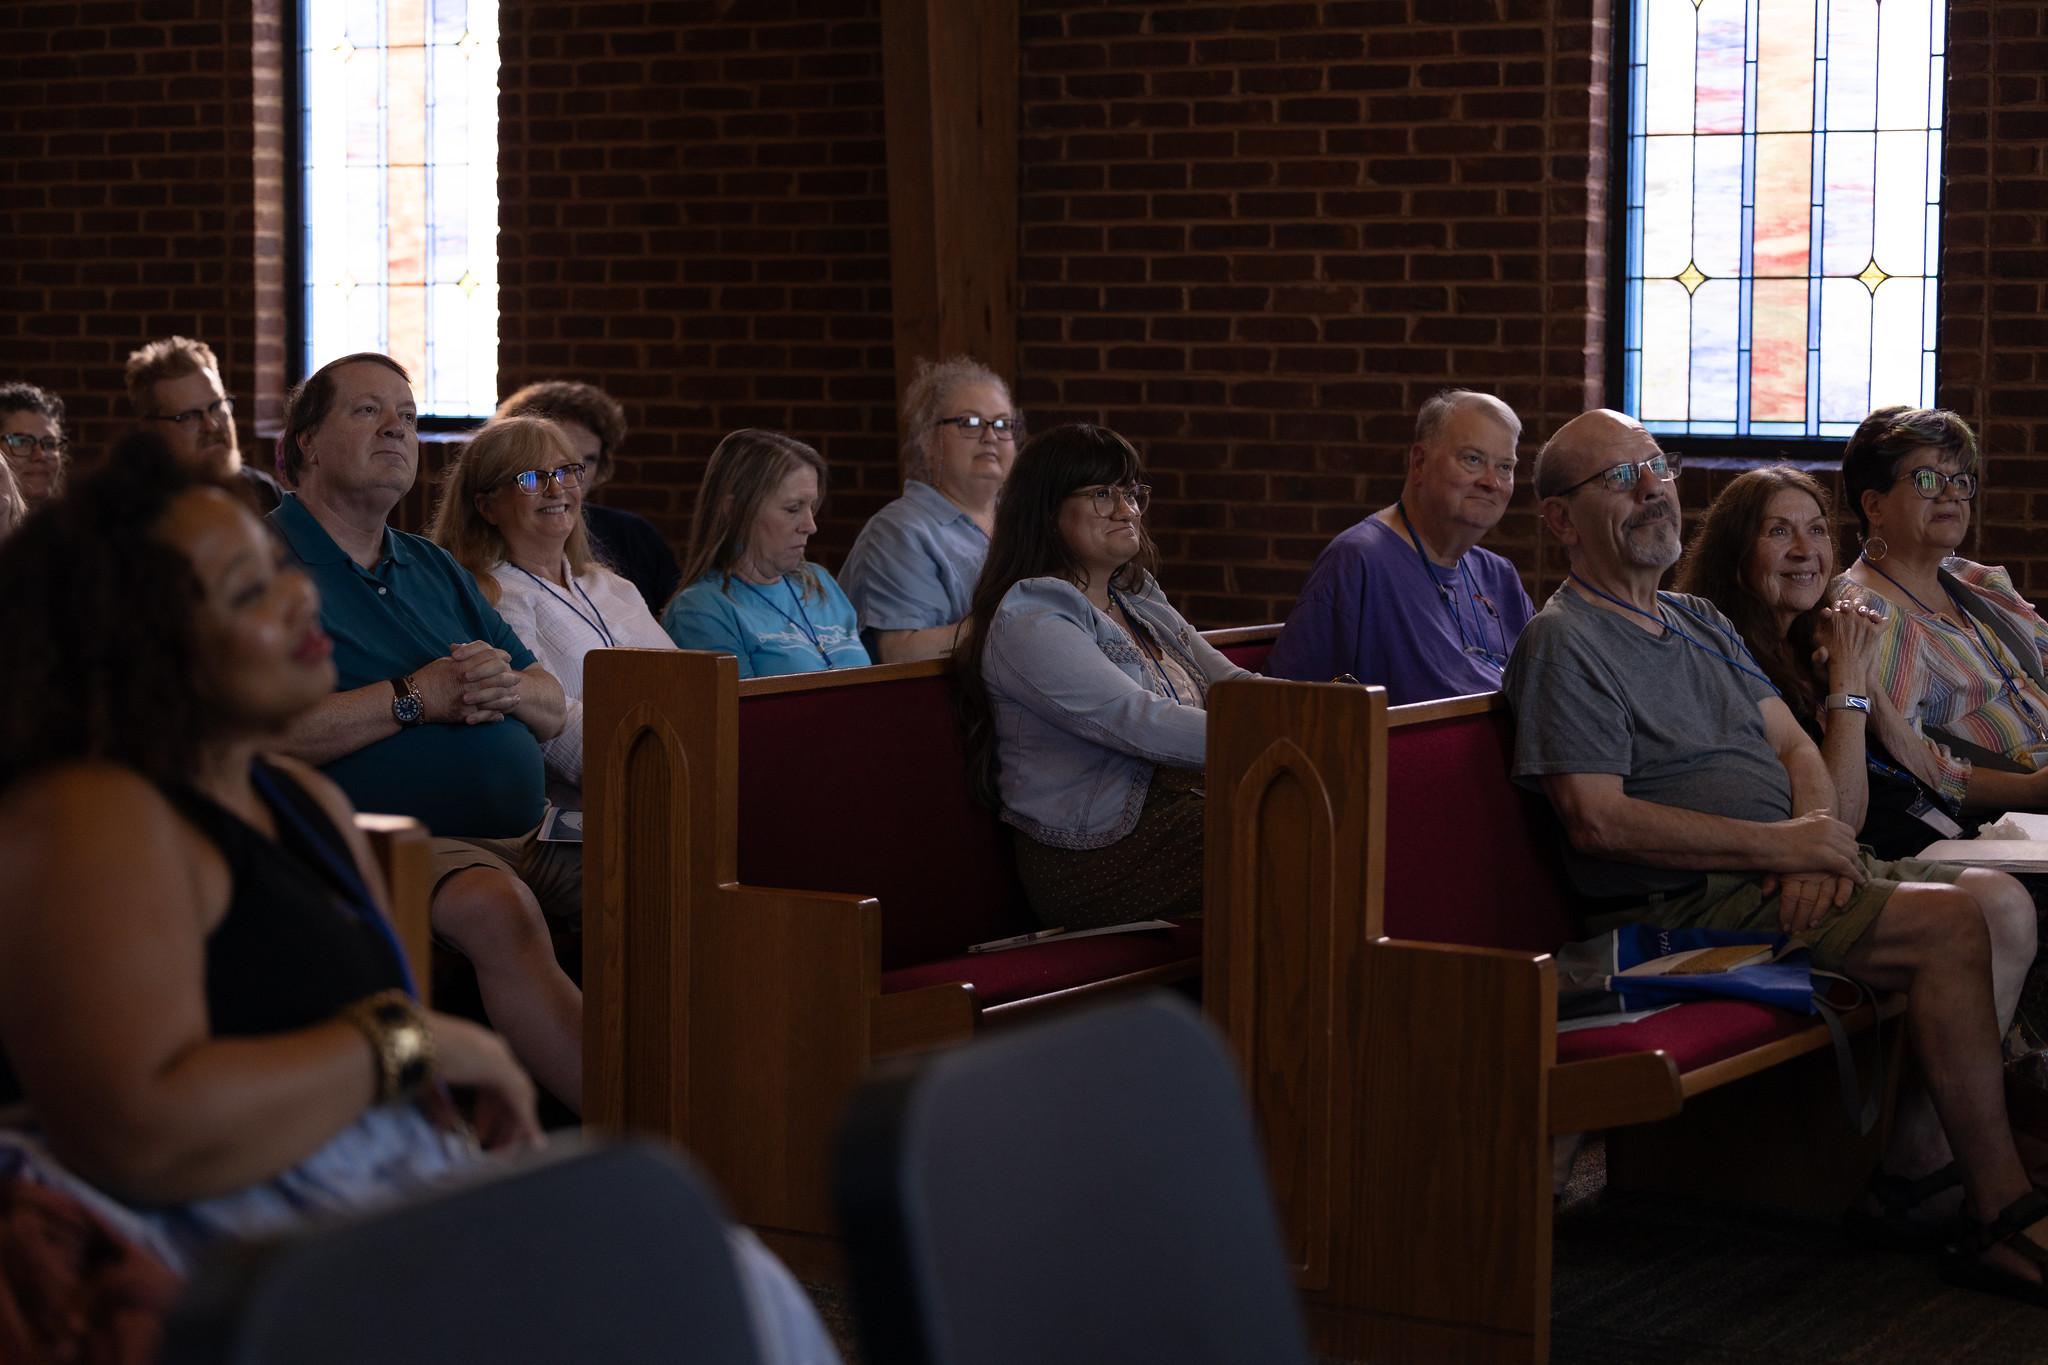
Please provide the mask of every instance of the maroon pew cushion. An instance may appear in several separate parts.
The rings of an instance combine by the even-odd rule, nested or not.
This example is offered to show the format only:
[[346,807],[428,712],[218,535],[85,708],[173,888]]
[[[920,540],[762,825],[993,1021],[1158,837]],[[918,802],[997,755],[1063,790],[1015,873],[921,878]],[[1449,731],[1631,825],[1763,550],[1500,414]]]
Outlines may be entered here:
[[943,675],[744,697],[739,704],[738,876],[746,884],[875,896],[882,906],[882,964],[885,970],[952,956],[968,945],[1036,929],[1015,874],[1007,828],[972,797],[951,699],[951,680]]
[[1193,971],[1199,968],[1201,921],[1181,921],[1171,930],[1143,931],[1034,945],[987,954],[964,954],[884,973],[882,987],[885,994],[959,981],[972,985],[983,1008],[1088,985],[1156,967],[1185,964]]
[[1223,646],[1218,651],[1232,663],[1250,672],[1263,674],[1274,644],[1272,638]]
[[1557,1041],[1557,1060],[1560,1064],[1634,1052],[1662,1050],[1670,1054],[1681,1075],[1800,1032],[1816,1024],[1816,1018],[1745,1001],[1704,1001],[1665,1010],[1640,1021],[1559,1033]]
[[1562,865],[1559,828],[1544,798],[1516,787],[1507,775],[1512,719],[1503,711],[1389,727],[1385,932],[1395,938],[1549,952],[1576,936]]

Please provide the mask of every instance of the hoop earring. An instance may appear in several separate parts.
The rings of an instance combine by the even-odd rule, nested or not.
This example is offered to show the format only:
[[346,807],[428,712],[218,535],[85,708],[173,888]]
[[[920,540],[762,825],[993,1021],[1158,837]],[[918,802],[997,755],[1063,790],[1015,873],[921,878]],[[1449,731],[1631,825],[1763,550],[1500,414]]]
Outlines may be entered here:
[[1889,552],[1888,542],[1880,535],[1873,535],[1864,537],[1862,556],[1874,564],[1883,560]]

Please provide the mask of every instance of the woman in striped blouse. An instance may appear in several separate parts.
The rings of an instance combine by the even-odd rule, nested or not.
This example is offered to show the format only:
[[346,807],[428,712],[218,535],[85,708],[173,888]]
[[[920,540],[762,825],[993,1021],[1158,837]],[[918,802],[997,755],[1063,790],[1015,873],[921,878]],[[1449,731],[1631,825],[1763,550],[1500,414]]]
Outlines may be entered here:
[[1926,741],[1929,778],[1943,795],[1979,811],[2048,810],[2048,624],[2018,592],[2005,569],[1964,560],[1955,554],[1969,531],[1971,505],[1979,488],[1977,439],[1961,418],[1946,410],[1891,407],[1872,412],[1848,442],[1843,459],[1843,490],[1862,528],[1863,552],[1842,577],[1884,614],[1876,684]]

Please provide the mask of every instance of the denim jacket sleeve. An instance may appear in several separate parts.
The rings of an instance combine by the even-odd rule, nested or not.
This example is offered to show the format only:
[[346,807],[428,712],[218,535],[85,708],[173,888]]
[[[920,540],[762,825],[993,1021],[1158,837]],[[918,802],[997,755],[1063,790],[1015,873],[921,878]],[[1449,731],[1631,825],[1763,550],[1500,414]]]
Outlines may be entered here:
[[[1096,636],[1095,609],[1076,588],[1046,580],[1028,580],[1013,589],[994,618],[985,650],[984,669],[988,685],[1056,728],[1106,748],[1152,762],[1182,767],[1202,767],[1206,750],[1206,714],[1153,693],[1106,655]],[[1236,671],[1218,656],[1222,669]]]

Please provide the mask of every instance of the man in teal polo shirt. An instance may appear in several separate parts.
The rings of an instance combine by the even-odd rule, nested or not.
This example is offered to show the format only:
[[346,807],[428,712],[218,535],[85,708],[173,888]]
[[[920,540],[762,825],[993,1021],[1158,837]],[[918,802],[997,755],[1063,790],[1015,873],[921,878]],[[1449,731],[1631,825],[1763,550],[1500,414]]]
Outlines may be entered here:
[[560,732],[566,715],[562,690],[483,597],[472,577],[438,545],[388,527],[388,515],[416,481],[418,458],[415,403],[406,371],[387,357],[363,352],[332,362],[308,378],[289,398],[279,460],[292,487],[270,520],[320,591],[322,627],[333,640],[338,690],[292,730],[285,750],[323,767],[361,810],[411,815],[429,826],[434,850],[433,928],[473,961],[489,1018],[540,1083],[573,1107],[581,1096],[581,996],[554,959],[548,922],[573,927],[580,913],[581,867],[578,845],[539,843],[545,774],[540,742]]

